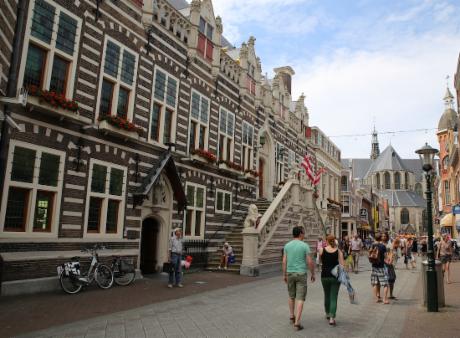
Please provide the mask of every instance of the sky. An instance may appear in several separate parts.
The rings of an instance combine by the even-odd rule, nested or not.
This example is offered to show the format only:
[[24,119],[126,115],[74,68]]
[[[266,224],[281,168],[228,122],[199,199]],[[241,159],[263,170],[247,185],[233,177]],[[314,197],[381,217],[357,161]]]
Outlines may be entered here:
[[[436,133],[438,122],[444,110],[443,98],[448,84],[454,94],[453,81],[460,50],[460,0],[213,0],[214,12],[222,17],[225,38],[238,47],[252,35],[256,38],[256,53],[261,58],[263,71],[272,77],[274,67],[290,65],[296,73],[293,78],[293,100],[304,92],[311,125],[319,126],[341,150],[343,158],[368,158],[370,153],[371,134],[374,124],[378,132],[381,151],[391,143],[402,158],[416,158],[414,151],[427,143],[438,148]],[[423,129],[417,132],[393,133],[388,132]],[[354,135],[369,134],[364,136],[338,137],[344,135]]]

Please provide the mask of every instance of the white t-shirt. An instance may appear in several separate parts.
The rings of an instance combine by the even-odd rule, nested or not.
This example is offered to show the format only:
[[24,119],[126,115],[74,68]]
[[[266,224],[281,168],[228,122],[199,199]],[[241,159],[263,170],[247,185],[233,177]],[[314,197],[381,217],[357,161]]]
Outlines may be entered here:
[[362,242],[361,238],[356,239],[355,241],[354,237],[351,241],[351,247],[352,251],[360,251],[362,248]]

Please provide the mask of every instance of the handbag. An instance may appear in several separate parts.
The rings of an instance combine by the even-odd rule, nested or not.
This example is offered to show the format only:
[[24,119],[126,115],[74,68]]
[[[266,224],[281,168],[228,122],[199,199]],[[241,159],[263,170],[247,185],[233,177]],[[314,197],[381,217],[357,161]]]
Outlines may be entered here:
[[233,255],[232,255],[228,256],[228,258],[227,263],[230,264],[234,264],[235,262],[235,256]]
[[165,262],[163,265],[162,272],[169,273],[171,273],[173,270],[173,264],[170,262]]

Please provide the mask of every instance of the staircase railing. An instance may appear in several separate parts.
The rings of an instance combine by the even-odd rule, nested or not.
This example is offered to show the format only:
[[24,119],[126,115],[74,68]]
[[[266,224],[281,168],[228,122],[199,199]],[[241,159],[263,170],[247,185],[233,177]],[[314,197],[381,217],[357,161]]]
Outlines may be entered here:
[[259,224],[257,228],[258,232],[258,244],[259,246],[258,251],[259,255],[262,253],[269,242],[279,224],[293,202],[293,193],[292,188],[299,185],[293,180],[288,180],[284,185],[273,201],[270,206],[265,212],[261,218]]

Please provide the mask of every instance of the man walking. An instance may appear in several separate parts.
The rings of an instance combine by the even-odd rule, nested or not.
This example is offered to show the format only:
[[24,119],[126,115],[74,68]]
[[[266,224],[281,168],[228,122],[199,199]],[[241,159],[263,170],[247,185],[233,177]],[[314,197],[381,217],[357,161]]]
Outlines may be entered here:
[[307,262],[311,273],[311,281],[315,282],[315,268],[313,259],[310,256],[310,246],[304,242],[304,228],[299,226],[293,227],[293,237],[295,238],[285,245],[283,257],[283,272],[284,280],[287,284],[289,297],[288,301],[290,314],[290,320],[294,325],[295,330],[298,331],[303,329],[303,327],[300,323],[303,307],[307,292]]
[[351,252],[353,260],[353,270],[355,274],[357,274],[359,270],[359,259],[360,253],[363,247],[363,243],[361,239],[361,238],[358,237],[358,234],[355,234],[353,239],[351,241]]
[[176,228],[174,231],[174,234],[170,240],[169,253],[169,260],[172,264],[172,268],[169,273],[169,279],[168,288],[172,288],[174,283],[175,278],[175,285],[181,288],[184,286],[181,284],[182,270],[181,264],[182,256],[182,232],[180,228]]

